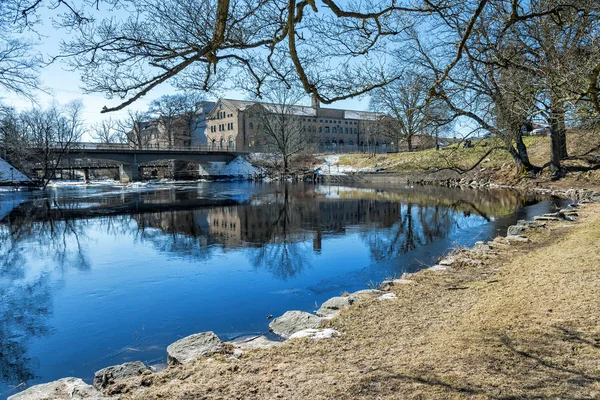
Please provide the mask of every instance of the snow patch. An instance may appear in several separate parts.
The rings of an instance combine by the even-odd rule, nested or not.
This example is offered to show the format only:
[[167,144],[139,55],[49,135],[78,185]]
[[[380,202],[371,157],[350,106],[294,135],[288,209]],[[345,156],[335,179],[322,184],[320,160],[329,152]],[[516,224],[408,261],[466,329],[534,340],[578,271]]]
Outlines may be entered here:
[[14,184],[25,183],[30,181],[30,179],[3,159],[0,157],[0,183],[7,183]]
[[339,164],[339,155],[328,155],[323,158],[324,163],[318,165],[315,171],[317,175],[342,175],[351,174],[359,172],[367,173],[370,172],[375,172],[375,169],[371,168],[354,168],[350,166],[344,165]]
[[219,162],[212,162],[207,165],[200,165],[200,175],[245,178],[261,174],[263,172],[258,168],[254,167],[248,160],[242,157],[237,157],[229,163]]

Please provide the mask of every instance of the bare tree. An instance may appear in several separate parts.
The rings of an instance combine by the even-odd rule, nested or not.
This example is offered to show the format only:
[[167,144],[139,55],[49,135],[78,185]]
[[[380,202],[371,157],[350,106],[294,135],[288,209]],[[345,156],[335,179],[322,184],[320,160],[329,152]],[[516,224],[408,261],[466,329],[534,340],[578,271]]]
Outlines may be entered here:
[[150,113],[157,119],[160,136],[166,143],[167,147],[178,146],[189,146],[191,142],[191,134],[196,129],[198,121],[197,114],[202,108],[203,95],[193,92],[170,95],[165,95],[153,101],[150,105]]
[[81,103],[76,101],[61,107],[55,105],[46,109],[35,108],[18,113],[13,111],[5,114],[0,124],[0,131],[6,157],[16,167],[24,172],[32,174],[35,167],[42,169],[41,185],[46,186],[55,175],[57,169],[67,154],[75,150],[77,144],[84,132],[84,126],[81,114],[83,107]]
[[118,121],[111,118],[109,118],[97,123],[92,125],[90,135],[93,139],[99,143],[106,144],[118,142],[120,141],[118,131]]
[[434,121],[430,119],[430,114],[427,110],[429,89],[431,83],[423,76],[413,71],[408,71],[399,79],[383,87],[374,90],[371,97],[370,108],[376,111],[387,114],[392,118],[386,118],[381,134],[389,138],[395,144],[396,152],[400,150],[400,143],[406,141],[409,152],[413,150],[413,137],[418,134],[425,134],[430,126]]
[[145,129],[149,119],[148,113],[132,110],[128,110],[127,116],[117,121],[116,128],[118,141],[122,143],[125,142],[131,147],[141,149],[147,148],[150,141],[150,138]]
[[41,181],[44,188],[55,176],[56,171],[67,153],[73,151],[76,145],[81,139],[84,132],[84,126],[81,114],[83,107],[82,102],[74,101],[61,108],[55,105],[45,110],[35,109],[23,114],[24,124],[31,142],[31,146],[37,154],[37,160],[43,168],[43,173]]
[[263,96],[268,102],[255,104],[250,111],[251,118],[255,121],[256,133],[255,142],[266,147],[281,156],[283,161],[283,173],[287,175],[292,157],[300,153],[310,150],[310,145],[314,144],[314,135],[303,122],[304,118],[316,109],[309,107],[299,106],[298,102],[302,99],[302,92],[287,87],[282,83],[273,84],[272,89]]

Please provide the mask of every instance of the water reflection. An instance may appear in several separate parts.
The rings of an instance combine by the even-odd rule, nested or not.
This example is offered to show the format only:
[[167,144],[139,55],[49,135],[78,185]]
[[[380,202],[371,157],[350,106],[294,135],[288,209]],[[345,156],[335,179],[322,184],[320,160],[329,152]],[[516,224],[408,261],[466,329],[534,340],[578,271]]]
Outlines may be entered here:
[[[516,211],[539,200],[503,190],[484,192],[435,188],[353,188],[318,186],[221,184],[169,187],[143,187],[136,190],[108,187],[34,192],[12,203],[0,197],[2,207],[0,225],[0,399],[9,387],[69,375],[73,370],[91,368],[72,364],[60,356],[28,354],[32,342],[44,343],[43,338],[62,334],[60,327],[73,316],[54,316],[54,299],[60,293],[70,294],[79,301],[75,290],[82,276],[94,276],[93,292],[85,293],[91,298],[109,296],[123,284],[94,274],[96,266],[105,261],[96,247],[106,245],[106,238],[138,246],[148,256],[165,263],[163,269],[179,268],[183,265],[206,265],[224,269],[232,263],[247,263],[257,275],[265,273],[275,282],[294,282],[292,287],[281,285],[269,293],[297,293],[296,303],[282,303],[282,307],[306,308],[318,299],[302,296],[306,291],[324,297],[334,290],[365,284],[351,281],[358,275],[369,273],[365,280],[397,272],[397,265],[414,261],[417,251],[436,244],[440,252],[449,246],[458,232],[466,232],[465,240],[472,240],[472,227],[485,227],[488,237],[517,219]],[[151,287],[159,295],[172,297],[167,313],[188,312],[189,296],[206,290],[207,302],[221,291],[217,277],[213,287],[191,287],[186,295],[162,289],[164,280],[171,276],[158,274]],[[133,268],[134,260],[118,256],[110,259],[133,276],[135,282],[143,282],[147,272]],[[173,328],[167,317],[159,329],[178,329],[168,339],[198,329],[197,322],[189,321],[190,326]],[[278,301],[266,298],[252,310],[229,311],[263,316],[260,323],[265,325],[263,305]],[[374,271],[364,272],[365,265],[353,265],[363,246]],[[50,358],[64,370],[39,375]],[[102,317],[87,310],[76,310],[80,322],[92,324],[85,318]],[[149,306],[118,304],[123,308],[131,307],[131,315],[144,314]],[[236,333],[265,328],[231,327]],[[105,329],[119,329],[119,321],[109,321]],[[140,283],[137,293],[146,294],[151,291]],[[243,285],[249,296],[261,295],[250,291],[253,285]],[[347,286],[339,285],[340,275],[346,275]],[[244,271],[240,279],[256,279]],[[100,348],[97,353],[108,354],[108,349]],[[134,290],[129,283],[123,292]],[[156,255],[168,255],[167,262]],[[127,343],[113,343],[117,349]],[[142,260],[152,265],[154,259]],[[226,318],[242,318],[232,314]],[[65,282],[74,282],[68,289]]]
[[[104,235],[117,236],[132,232],[139,243],[150,243],[159,251],[200,260],[210,260],[215,244],[227,249],[251,248],[250,257],[254,266],[271,270],[274,275],[283,278],[292,277],[310,265],[303,255],[306,251],[305,241],[312,240],[312,251],[321,252],[323,236],[342,234],[349,228],[362,231],[361,236],[370,249],[375,261],[394,258],[446,236],[453,229],[459,229],[468,217],[483,219],[488,222],[495,218],[508,215],[528,204],[536,201],[513,192],[501,190],[485,192],[439,188],[400,188],[388,190],[334,187],[276,186],[262,189],[242,200],[224,196],[207,197],[192,190],[178,189],[120,193],[106,192],[83,197],[61,193],[34,199],[16,208],[2,220],[2,253],[0,260],[14,273],[24,266],[24,251],[31,255],[32,250],[52,256],[56,267],[72,266],[83,271],[90,267],[81,243],[90,220],[100,218]],[[37,246],[24,248],[22,242],[35,242]]]

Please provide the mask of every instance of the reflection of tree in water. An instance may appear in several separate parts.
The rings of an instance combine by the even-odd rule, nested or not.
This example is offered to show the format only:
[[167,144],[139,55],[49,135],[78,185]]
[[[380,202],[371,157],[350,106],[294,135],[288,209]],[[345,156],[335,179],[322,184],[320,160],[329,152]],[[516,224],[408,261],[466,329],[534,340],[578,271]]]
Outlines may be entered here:
[[408,203],[399,213],[397,222],[388,228],[373,229],[362,233],[362,237],[369,248],[375,261],[379,261],[396,258],[420,246],[427,245],[442,237],[446,236],[450,231],[453,221],[450,210],[445,207],[436,206],[418,206]]
[[0,380],[14,386],[34,378],[35,361],[27,356],[27,342],[33,337],[38,337],[46,334],[50,331],[44,320],[51,314],[52,302],[52,288],[47,273],[30,282],[18,282],[13,277],[7,278],[3,276],[0,279],[0,316],[1,320],[0,327]]
[[206,261],[211,258],[213,249],[208,244],[209,232],[198,223],[198,221],[206,221],[206,214],[200,211],[189,210],[187,211],[173,211],[153,213],[148,213],[132,216],[127,216],[128,221],[134,219],[137,224],[137,229],[135,232],[135,239],[141,242],[149,242],[159,251],[163,253],[171,253],[180,256],[186,256],[198,261]]
[[298,230],[301,225],[299,207],[290,200],[287,186],[284,187],[283,200],[270,207],[271,211],[275,213],[275,218],[269,220],[265,231],[268,235],[264,238],[264,242],[252,251],[250,258],[254,268],[267,270],[277,277],[283,279],[291,278],[296,275],[308,266],[308,260],[306,255],[308,251],[302,240],[298,237]]
[[[27,205],[16,210],[3,221],[2,231],[0,235],[0,245],[3,251],[0,255],[0,261],[4,268],[9,268],[13,271],[24,266],[26,253],[31,257],[32,252],[37,259],[48,258],[52,260],[53,264],[61,268],[68,266],[74,266],[78,269],[83,270],[89,269],[89,262],[80,242],[84,239],[84,230],[88,225],[87,220],[77,220],[61,218],[61,208],[56,204],[51,204],[51,200],[45,199],[40,203]],[[59,212],[47,213],[51,207]]]
[[[27,343],[31,338],[46,335],[49,331],[46,320],[52,311],[52,296],[54,288],[50,274],[54,270],[63,270],[68,266],[74,266],[79,269],[88,269],[89,265],[80,241],[85,221],[58,220],[39,217],[44,214],[50,205],[48,200],[41,208],[26,207],[13,213],[3,220],[0,227],[0,380],[4,383],[16,386],[35,377],[35,361],[27,356]],[[41,271],[33,274],[27,270],[27,263],[33,259],[39,260],[49,259],[52,267],[42,266]]]

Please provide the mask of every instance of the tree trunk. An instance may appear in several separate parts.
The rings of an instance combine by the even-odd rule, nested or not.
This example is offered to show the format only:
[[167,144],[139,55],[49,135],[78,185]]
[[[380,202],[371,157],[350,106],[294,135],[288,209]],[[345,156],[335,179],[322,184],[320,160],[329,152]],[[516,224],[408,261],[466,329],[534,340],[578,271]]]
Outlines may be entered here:
[[527,149],[523,141],[522,133],[520,127],[519,127],[515,137],[516,146],[518,154],[521,160],[527,164],[531,165],[530,162],[528,155]]
[[554,174],[559,171],[561,167],[561,160],[567,157],[566,138],[564,119],[565,112],[563,102],[555,95],[551,95],[550,102],[550,114],[551,144],[550,148],[551,156],[550,163],[551,161],[551,170]]
[[409,135],[406,137],[408,149],[408,152],[412,152],[413,150],[412,139],[412,135]]
[[530,163],[527,153],[525,148],[524,153],[520,152],[522,151],[517,151],[511,143],[507,145],[507,149],[512,158],[516,168],[518,174],[524,174],[537,171],[537,168]]

